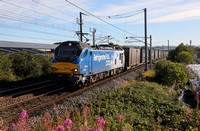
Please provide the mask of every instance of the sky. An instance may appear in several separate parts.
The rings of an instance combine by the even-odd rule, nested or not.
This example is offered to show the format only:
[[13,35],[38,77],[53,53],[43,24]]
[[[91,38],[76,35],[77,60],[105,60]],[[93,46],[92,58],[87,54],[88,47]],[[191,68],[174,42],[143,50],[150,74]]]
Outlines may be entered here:
[[167,46],[169,41],[169,46],[177,46],[181,43],[190,45],[190,40],[195,47],[200,45],[200,0],[149,0],[82,0],[0,0],[0,40],[10,41],[27,42],[50,44],[70,40],[78,40],[81,38],[77,36],[76,32],[80,30],[80,17],[79,13],[82,12],[83,26],[83,33],[85,33],[83,40],[89,39],[88,43],[92,44],[92,33],[93,29],[96,29],[95,37],[96,39],[96,44],[104,44],[111,42],[115,44],[124,45],[144,46],[144,8],[147,8],[147,36],[152,36],[152,46]]

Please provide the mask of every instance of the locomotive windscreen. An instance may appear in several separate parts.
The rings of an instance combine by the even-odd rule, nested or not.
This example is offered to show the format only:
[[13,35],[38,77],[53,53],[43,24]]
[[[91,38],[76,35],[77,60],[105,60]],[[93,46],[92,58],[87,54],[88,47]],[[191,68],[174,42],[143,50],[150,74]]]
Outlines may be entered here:
[[75,60],[80,55],[81,51],[78,47],[61,46],[60,46],[56,48],[55,53],[56,60],[59,62],[71,62]]

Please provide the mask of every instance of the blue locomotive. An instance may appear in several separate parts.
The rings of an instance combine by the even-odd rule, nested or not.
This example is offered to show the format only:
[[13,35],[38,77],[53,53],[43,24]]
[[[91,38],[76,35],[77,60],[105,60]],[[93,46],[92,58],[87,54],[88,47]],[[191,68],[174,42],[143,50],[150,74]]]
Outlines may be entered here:
[[77,85],[82,85],[90,83],[94,83],[96,81],[121,72],[124,70],[125,63],[125,59],[124,50],[121,48],[117,48],[110,46],[103,45],[99,46],[91,47],[87,44],[76,41],[66,41],[59,45],[55,50],[54,58],[53,58],[51,67],[53,75],[54,75],[54,79],[68,81]]

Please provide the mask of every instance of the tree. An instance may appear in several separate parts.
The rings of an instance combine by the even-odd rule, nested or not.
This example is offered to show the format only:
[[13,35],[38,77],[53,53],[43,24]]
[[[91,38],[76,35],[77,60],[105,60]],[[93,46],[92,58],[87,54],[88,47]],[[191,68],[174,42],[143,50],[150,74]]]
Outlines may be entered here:
[[183,51],[179,53],[177,57],[176,56],[177,62],[178,62],[186,64],[191,64],[193,60],[193,57],[189,52]]
[[168,60],[170,60],[174,62],[179,62],[178,57],[177,57],[179,53],[183,51],[188,52],[190,53],[193,58],[194,54],[194,50],[193,47],[188,46],[190,45],[184,45],[182,42],[178,47],[173,50],[170,51],[168,55]]

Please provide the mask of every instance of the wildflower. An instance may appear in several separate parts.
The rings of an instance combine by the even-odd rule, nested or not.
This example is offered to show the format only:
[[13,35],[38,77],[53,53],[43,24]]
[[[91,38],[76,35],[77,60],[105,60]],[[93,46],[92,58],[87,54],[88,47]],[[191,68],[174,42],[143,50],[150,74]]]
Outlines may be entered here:
[[14,128],[17,126],[13,123],[12,126]]
[[99,124],[104,126],[106,121],[107,120],[105,120],[102,118],[97,118],[97,123],[99,123]]
[[120,114],[118,117],[119,121],[121,121],[122,117]]
[[190,109],[186,109],[187,114],[189,110]]
[[72,120],[70,119],[66,119],[68,120],[65,120],[64,124],[66,127],[70,125],[71,127],[72,125]]
[[193,109],[189,110],[192,112],[193,112]]
[[85,109],[88,109],[88,106],[85,106]]
[[56,131],[63,131],[64,129],[64,127],[62,126],[58,126],[57,128],[56,126]]
[[87,129],[87,131],[92,131],[91,124]]
[[198,95],[199,93],[197,90],[196,94]]
[[97,123],[100,123],[101,119],[102,118],[97,118]]
[[199,121],[197,119],[196,123],[199,124]]
[[190,122],[193,120],[190,118],[189,121]]
[[28,118],[28,115],[26,110],[25,112],[24,108],[20,115],[20,119]]
[[181,122],[184,122],[186,120],[182,119]]
[[186,114],[186,119],[188,116],[188,114]]

